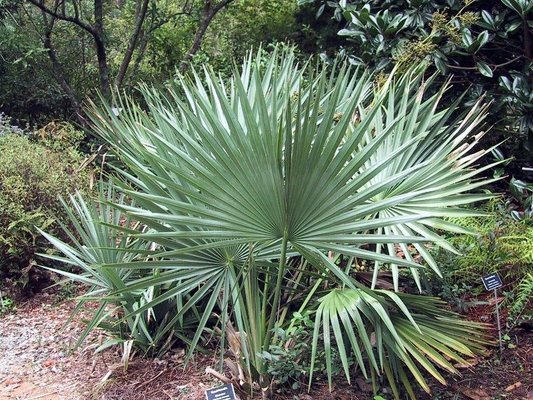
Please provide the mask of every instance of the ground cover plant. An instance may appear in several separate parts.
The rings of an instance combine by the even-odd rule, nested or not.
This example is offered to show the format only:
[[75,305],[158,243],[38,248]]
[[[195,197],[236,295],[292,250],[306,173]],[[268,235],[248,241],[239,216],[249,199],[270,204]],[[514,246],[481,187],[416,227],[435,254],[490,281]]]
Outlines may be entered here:
[[[372,382],[376,394],[383,387],[399,399],[401,392],[416,398],[413,381],[429,392],[428,375],[445,384],[444,371],[456,373],[455,364],[482,352],[488,342],[479,324],[465,321],[445,308],[439,299],[377,288],[382,270],[390,272],[394,289],[399,289],[400,270],[405,270],[419,287],[421,267],[408,249],[413,248],[438,276],[441,270],[423,244],[431,242],[452,251],[453,247],[439,232],[469,232],[443,217],[475,216],[481,214],[463,206],[492,197],[475,190],[491,180],[475,179],[484,168],[473,168],[487,150],[472,150],[480,139],[485,108],[478,102],[467,113],[455,114],[455,106],[439,109],[439,102],[446,86],[429,92],[421,67],[377,82],[370,75],[340,62],[332,66],[297,63],[290,50],[264,57],[249,56],[230,79],[219,79],[209,68],[182,78],[168,92],[141,86],[145,108],[125,95],[114,98],[121,114],[116,115],[112,105],[94,106],[90,113],[94,129],[128,168],[118,169],[111,183],[128,201],[114,202],[103,188],[99,206],[89,206],[91,218],[81,218],[87,203],[80,197],[70,199],[76,211],[70,215],[79,232],[95,232],[72,246],[46,235],[65,256],[53,259],[82,267],[85,273],[68,277],[89,283],[94,288],[82,300],[99,301],[101,306],[88,326],[111,330],[119,324],[125,328],[118,340],[127,343],[126,354],[133,348],[163,350],[176,338],[188,344],[188,356],[209,345],[208,338],[217,338],[221,364],[225,362],[232,374],[224,379],[232,380],[243,394],[272,397],[281,329],[290,332],[303,318],[310,321],[308,383],[312,383],[319,351],[331,387],[335,361],[346,380],[358,371]],[[359,282],[356,266],[364,261],[374,269],[368,287]],[[153,332],[148,321],[159,319]],[[113,212],[131,219],[127,224]],[[227,348],[234,357],[223,359]],[[106,312],[108,303],[117,307]],[[92,256],[102,251],[107,257]]]

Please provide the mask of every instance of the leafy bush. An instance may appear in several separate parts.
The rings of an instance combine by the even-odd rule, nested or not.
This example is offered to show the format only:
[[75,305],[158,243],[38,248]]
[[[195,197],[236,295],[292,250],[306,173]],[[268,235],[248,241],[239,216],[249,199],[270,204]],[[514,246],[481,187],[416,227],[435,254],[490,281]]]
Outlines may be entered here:
[[394,64],[401,67],[427,62],[431,63],[430,71],[437,71],[442,75],[440,79],[445,80],[447,75],[453,74],[454,89],[447,94],[445,101],[450,101],[465,90],[469,91],[460,107],[469,108],[482,94],[492,102],[489,120],[494,125],[490,134],[485,137],[486,143],[496,143],[508,138],[501,148],[507,157],[512,156],[516,159],[509,167],[517,177],[522,176],[521,167],[530,163],[533,146],[533,94],[532,31],[533,3],[528,0],[504,0],[496,2],[485,0],[415,0],[407,2],[403,0],[299,0],[300,3],[314,3],[320,15],[325,8],[333,7],[335,19],[345,24],[338,34],[346,40],[343,44],[354,63],[374,70],[389,70]]
[[67,122],[60,122],[52,121],[40,129],[31,133],[31,137],[39,142],[49,150],[55,152],[68,153],[74,155],[78,155],[78,150],[83,144],[86,135],[83,131],[75,128],[75,126]]
[[450,242],[460,249],[460,256],[453,259],[455,274],[464,278],[470,278],[494,272],[498,272],[506,279],[511,282],[520,281],[530,272],[533,264],[533,219],[529,218],[516,219],[508,204],[504,199],[494,200],[478,208],[486,212],[486,216],[464,218],[451,220],[468,230],[476,233],[476,235],[468,235],[460,234],[447,238]]
[[1,120],[0,151],[0,277],[7,284],[20,285],[28,291],[36,289],[44,278],[31,267],[36,251],[44,252],[49,246],[34,227],[45,229],[51,232],[57,232],[56,217],[62,219],[65,214],[57,198],[58,195],[69,195],[76,187],[85,188],[88,181],[86,173],[77,170],[83,159],[73,151],[54,152],[39,143],[30,141],[29,137],[16,127],[11,127],[5,117]]

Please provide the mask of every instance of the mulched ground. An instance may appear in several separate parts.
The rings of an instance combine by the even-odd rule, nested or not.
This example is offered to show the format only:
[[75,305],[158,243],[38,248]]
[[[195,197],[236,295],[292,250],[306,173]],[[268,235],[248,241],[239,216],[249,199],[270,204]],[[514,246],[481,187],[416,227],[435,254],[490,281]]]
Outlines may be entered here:
[[[205,390],[222,384],[216,378],[205,373],[205,369],[216,365],[216,356],[199,355],[184,368],[184,351],[178,348],[161,360],[133,359],[125,373],[122,366],[120,353],[111,349],[95,356],[93,343],[98,341],[98,334],[94,333],[79,350],[71,354],[68,350],[82,331],[83,323],[76,321],[62,329],[74,307],[73,301],[57,301],[55,293],[42,293],[19,305],[15,312],[0,316],[0,399],[55,399],[76,400],[80,399],[109,400],[179,399],[188,400],[205,399]],[[491,354],[469,369],[462,370],[462,377],[449,377],[449,385],[445,387],[437,383],[433,385],[431,395],[421,393],[419,399],[460,400],[533,399],[533,334],[531,330],[517,328],[509,333],[510,340],[506,341],[501,355],[498,348],[493,348]],[[310,393],[287,392],[273,394],[276,399],[359,400],[372,399],[372,394],[364,390],[369,386],[360,380],[351,387],[340,380],[335,381],[331,394],[326,384],[316,384]],[[472,309],[471,318],[494,323],[494,306],[487,305]]]

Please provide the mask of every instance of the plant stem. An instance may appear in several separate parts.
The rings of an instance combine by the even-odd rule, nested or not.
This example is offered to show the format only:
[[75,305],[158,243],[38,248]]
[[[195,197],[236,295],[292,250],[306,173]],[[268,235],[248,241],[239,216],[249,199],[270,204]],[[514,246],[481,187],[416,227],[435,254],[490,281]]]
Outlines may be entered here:
[[[273,301],[267,328],[266,335],[263,344],[263,351],[268,351],[272,337],[273,333],[272,332],[276,319],[279,303],[281,291],[285,270],[285,264],[287,245],[288,245],[287,234],[285,233],[282,240],[281,249],[281,253],[279,262],[277,278]],[[264,367],[267,365],[262,365],[262,374],[264,371]],[[267,296],[267,292],[263,295]]]

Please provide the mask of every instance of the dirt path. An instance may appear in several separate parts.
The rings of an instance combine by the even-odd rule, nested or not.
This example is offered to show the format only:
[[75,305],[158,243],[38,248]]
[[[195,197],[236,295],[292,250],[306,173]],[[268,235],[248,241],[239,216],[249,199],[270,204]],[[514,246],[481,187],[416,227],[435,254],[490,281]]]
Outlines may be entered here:
[[221,383],[203,372],[212,360],[201,356],[184,370],[183,365],[183,351],[176,351],[169,354],[166,360],[146,360],[136,359],[131,362],[127,374],[123,370],[120,354],[116,350],[108,350],[95,356],[93,343],[97,341],[97,333],[93,333],[79,349],[72,354],[69,350],[83,331],[83,324],[76,320],[72,324],[65,325],[75,306],[74,301],[57,301],[56,294],[44,294],[37,295],[26,302],[17,305],[16,311],[0,316],[0,400],[9,399],[25,400],[36,399],[45,400],[118,399],[122,400],[165,399],[196,400],[205,398],[205,390]]
[[[61,331],[61,328],[68,318],[73,307],[73,303],[64,302],[56,305],[50,295],[45,294],[38,296],[19,306],[17,311],[3,316],[0,320],[0,399],[80,399],[84,390],[80,375],[84,373],[88,366],[80,359],[81,352],[71,355],[67,354],[69,347],[80,333],[82,328],[79,324],[74,324]],[[72,368],[74,363],[76,367]]]

